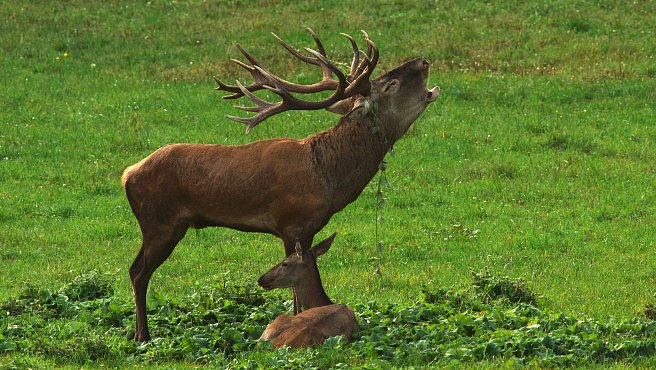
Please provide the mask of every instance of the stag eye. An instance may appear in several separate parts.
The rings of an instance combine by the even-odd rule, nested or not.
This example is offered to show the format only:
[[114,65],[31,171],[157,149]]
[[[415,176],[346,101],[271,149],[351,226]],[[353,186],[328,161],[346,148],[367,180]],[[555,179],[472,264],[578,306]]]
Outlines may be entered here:
[[287,262],[283,262],[282,264],[281,262],[281,267],[286,268],[288,264]]

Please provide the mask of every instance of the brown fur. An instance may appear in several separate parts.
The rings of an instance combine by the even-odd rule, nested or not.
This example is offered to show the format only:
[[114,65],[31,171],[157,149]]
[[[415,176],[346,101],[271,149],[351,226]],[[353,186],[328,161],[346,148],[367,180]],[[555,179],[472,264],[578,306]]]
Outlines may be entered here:
[[340,335],[349,340],[354,332],[358,330],[357,322],[354,313],[348,306],[341,304],[333,304],[331,305],[318,307],[307,310],[300,313],[295,316],[285,315],[281,315],[269,324],[261,336],[260,340],[267,340],[271,341],[272,345],[277,348],[287,345],[293,348],[301,348],[311,346],[316,346],[324,342],[328,338]]

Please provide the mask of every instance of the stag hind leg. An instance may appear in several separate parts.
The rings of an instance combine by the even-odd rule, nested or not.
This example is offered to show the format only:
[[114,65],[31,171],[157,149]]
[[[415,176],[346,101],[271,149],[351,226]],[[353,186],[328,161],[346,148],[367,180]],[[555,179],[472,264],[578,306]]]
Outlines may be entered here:
[[143,230],[143,239],[141,248],[130,268],[129,273],[133,289],[134,300],[136,308],[136,329],[134,339],[140,342],[148,341],[150,338],[147,322],[147,313],[146,300],[148,284],[151,277],[154,272],[170,255],[178,243],[184,236],[188,227],[180,225],[169,232],[162,232],[159,229],[156,233]]

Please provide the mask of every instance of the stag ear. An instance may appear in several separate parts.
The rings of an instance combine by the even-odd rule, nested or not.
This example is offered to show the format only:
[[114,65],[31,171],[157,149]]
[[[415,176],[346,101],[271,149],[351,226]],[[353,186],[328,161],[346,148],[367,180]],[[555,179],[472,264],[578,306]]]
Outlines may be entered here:
[[327,108],[326,109],[327,111],[338,114],[343,116],[347,114],[348,114],[351,109],[352,103],[352,99],[345,99],[335,103]]
[[400,85],[399,80],[395,79],[391,79],[385,83],[382,89],[383,92],[387,94],[396,92],[398,89]]
[[369,99],[363,98],[358,98],[354,103],[352,109],[345,115],[349,120],[353,120],[361,118],[365,116],[372,111],[371,103]]
[[296,253],[297,255],[301,260],[302,262],[303,258],[303,252],[302,247],[300,243],[301,242],[296,241],[295,248]]
[[312,249],[317,257],[327,252],[330,247],[336,236],[336,233],[333,233],[331,236],[313,246]]

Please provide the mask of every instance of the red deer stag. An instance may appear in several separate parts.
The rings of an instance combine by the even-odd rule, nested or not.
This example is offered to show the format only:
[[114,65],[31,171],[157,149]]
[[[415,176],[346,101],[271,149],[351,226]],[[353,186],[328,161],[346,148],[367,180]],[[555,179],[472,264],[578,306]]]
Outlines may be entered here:
[[295,252],[281,262],[259,278],[258,283],[261,287],[267,290],[278,288],[294,288],[303,311],[294,316],[286,315],[281,315],[269,324],[261,336],[260,340],[269,340],[277,348],[287,345],[294,348],[320,345],[327,338],[340,335],[348,339],[359,328],[353,311],[346,305],[333,303],[326,294],[321,281],[316,259],[330,248],[336,234],[333,235],[309,249],[303,250],[300,243],[296,243]]
[[[378,60],[378,49],[364,32],[368,50],[361,55],[354,40],[346,34],[353,48],[354,56],[347,76],[329,60],[319,39],[311,32],[319,51],[306,49],[311,56],[302,54],[277,37],[282,46],[301,61],[318,66],[323,70],[323,80],[313,85],[302,85],[286,81],[268,72],[254,57],[238,46],[251,65],[235,61],[250,72],[256,82],[246,87],[237,81],[237,86],[225,85],[217,79],[217,90],[230,92],[229,98],[247,97],[255,103],[256,107],[236,107],[257,114],[250,118],[228,117],[246,124],[248,130],[272,115],[291,110],[310,110],[325,109],[343,115],[338,124],[328,130],[301,140],[283,138],[264,140],[237,146],[198,144],[175,144],[162,147],[141,161],[125,170],[122,179],[128,200],[142,231],[142,246],[129,270],[135,300],[137,321],[135,339],[142,342],[149,339],[146,314],[146,290],[152,274],[169,256],[190,227],[222,226],[243,231],[269,233],[283,239],[287,256],[294,253],[297,239],[304,248],[311,247],[314,235],[326,225],[334,214],[354,201],[373,177],[388,150],[407,130],[428,105],[438,97],[440,88],[427,89],[429,63],[420,58],[407,62],[375,79],[369,80]],[[333,94],[322,100],[306,102],[290,93],[312,93],[333,89]],[[280,96],[282,100],[274,104],[255,96],[252,91],[266,89]]]

